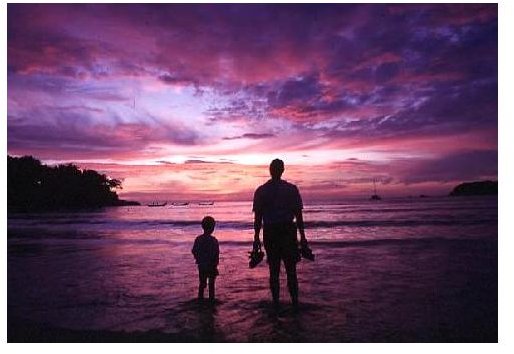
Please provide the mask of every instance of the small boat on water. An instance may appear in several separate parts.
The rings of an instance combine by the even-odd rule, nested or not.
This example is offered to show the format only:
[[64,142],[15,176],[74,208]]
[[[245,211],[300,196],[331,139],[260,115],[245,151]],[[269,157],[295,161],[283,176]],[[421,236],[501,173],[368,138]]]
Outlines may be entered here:
[[185,206],[189,205],[189,202],[172,202],[171,205],[174,206]]
[[158,202],[153,202],[149,204],[146,205],[149,207],[162,207],[168,204],[167,203],[167,202],[160,203]]
[[214,205],[214,202],[213,201],[210,201],[206,202],[200,202],[197,204],[203,206],[210,205]]
[[374,189],[374,193],[370,198],[370,200],[377,201],[383,199],[377,194],[376,187],[375,179],[373,179]]

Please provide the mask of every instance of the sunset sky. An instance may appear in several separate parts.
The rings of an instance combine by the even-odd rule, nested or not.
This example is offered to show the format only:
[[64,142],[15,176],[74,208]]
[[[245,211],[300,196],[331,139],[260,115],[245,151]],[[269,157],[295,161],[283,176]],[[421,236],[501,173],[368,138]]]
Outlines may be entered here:
[[381,196],[446,194],[459,182],[497,178],[498,94],[498,29],[496,4],[418,4],[238,5],[52,5],[8,4],[8,92],[7,143],[10,156],[32,155],[48,164],[73,162],[84,168],[92,168],[124,182],[120,197],[142,201],[161,200],[251,200],[254,189],[268,178],[267,164],[274,158],[282,158],[286,165],[285,179],[297,184],[306,200],[370,196],[375,178]]

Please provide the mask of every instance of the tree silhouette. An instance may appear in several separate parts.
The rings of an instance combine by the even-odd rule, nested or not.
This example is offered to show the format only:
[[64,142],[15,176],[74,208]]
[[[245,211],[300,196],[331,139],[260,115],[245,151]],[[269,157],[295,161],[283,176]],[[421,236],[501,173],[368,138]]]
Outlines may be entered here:
[[498,181],[478,181],[474,182],[462,183],[455,187],[449,195],[452,196],[462,196],[485,195],[498,195]]
[[31,156],[15,157],[8,156],[8,211],[22,212],[27,211],[41,211],[61,209],[94,208],[105,206],[130,205],[139,204],[135,202],[127,202],[119,199],[115,189],[122,189],[120,180],[110,178],[93,170],[83,170],[72,164],[63,164],[52,167],[44,165],[38,160]]

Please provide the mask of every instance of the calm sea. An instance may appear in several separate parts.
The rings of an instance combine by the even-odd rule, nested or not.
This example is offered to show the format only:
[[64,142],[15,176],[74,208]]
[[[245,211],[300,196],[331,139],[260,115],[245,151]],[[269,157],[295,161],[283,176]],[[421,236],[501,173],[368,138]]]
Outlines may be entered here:
[[[321,203],[306,203],[304,213],[308,238],[317,257],[315,263],[303,259],[298,266],[302,307],[299,313],[291,312],[284,278],[281,290],[283,309],[278,315],[270,307],[266,262],[253,269],[248,269],[247,253],[250,249],[253,233],[251,202],[227,202],[210,205],[117,207],[87,213],[8,214],[8,315],[10,323],[29,322],[51,327],[85,331],[133,332],[170,334],[185,341],[311,341],[315,342],[356,341],[497,341],[497,198],[447,198],[443,197]],[[215,235],[220,242],[221,256],[217,286],[218,303],[213,309],[193,302],[197,285],[196,267],[190,251],[194,238],[202,232],[199,223],[204,215],[212,215],[217,221]]]

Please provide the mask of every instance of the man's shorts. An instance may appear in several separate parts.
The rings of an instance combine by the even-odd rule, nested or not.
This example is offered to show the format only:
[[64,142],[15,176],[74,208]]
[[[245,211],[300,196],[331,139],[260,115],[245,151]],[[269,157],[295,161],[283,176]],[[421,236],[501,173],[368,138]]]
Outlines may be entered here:
[[213,266],[215,267],[198,267],[199,273],[200,278],[213,278],[219,275],[219,273],[217,267]]
[[266,252],[268,263],[273,262],[280,262],[281,259],[286,263],[295,263],[300,260],[298,248],[297,233],[296,223],[285,223],[283,224],[274,224],[264,225],[263,230],[263,241]]

